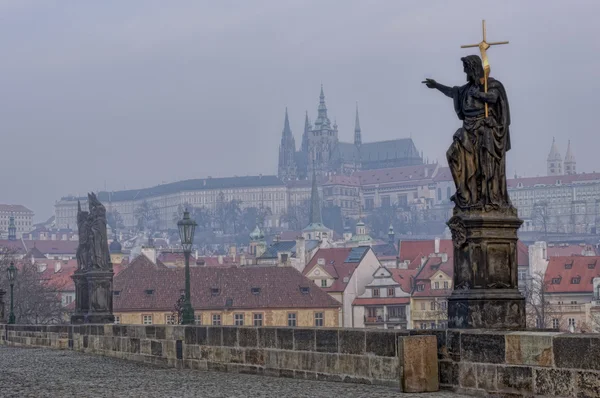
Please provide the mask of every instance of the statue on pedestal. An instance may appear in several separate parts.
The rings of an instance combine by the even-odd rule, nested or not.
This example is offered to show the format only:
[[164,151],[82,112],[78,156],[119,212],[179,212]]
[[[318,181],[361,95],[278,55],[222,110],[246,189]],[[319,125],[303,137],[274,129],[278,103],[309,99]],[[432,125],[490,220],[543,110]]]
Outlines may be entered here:
[[445,86],[430,78],[422,82],[429,88],[436,89],[453,99],[456,114],[463,124],[454,134],[452,143],[447,152],[447,159],[456,187],[456,192],[451,199],[455,203],[454,216],[447,222],[452,234],[454,249],[454,265],[453,292],[448,302],[448,325],[452,328],[482,328],[521,329],[525,327],[525,300],[518,290],[517,269],[517,231],[522,223],[508,196],[506,177],[506,152],[511,149],[510,132],[510,112],[506,91],[499,81],[489,77],[490,69],[486,51],[491,45],[504,44],[509,42],[486,43],[485,20],[483,26],[483,41],[478,44],[461,47],[479,47],[482,56],[470,55],[462,58],[464,70],[467,76],[467,85],[451,87]]
[[112,287],[113,273],[108,244],[106,210],[94,193],[89,193],[88,198],[89,211],[82,211],[79,203],[77,218],[78,225],[79,243],[76,256],[78,264],[77,270],[72,277],[76,286],[76,309],[74,314],[71,318],[72,323],[110,323],[115,321],[112,312]]

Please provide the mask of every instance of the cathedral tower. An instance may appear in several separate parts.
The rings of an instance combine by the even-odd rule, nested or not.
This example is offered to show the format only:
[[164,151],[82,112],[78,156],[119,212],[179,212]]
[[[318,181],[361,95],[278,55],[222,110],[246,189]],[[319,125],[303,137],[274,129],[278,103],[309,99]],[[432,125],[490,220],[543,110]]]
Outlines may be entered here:
[[548,176],[552,176],[563,175],[563,162],[562,157],[559,152],[554,138],[553,139],[551,149],[549,154],[547,158],[547,172]]
[[323,88],[321,84],[320,99],[318,109],[318,116],[314,123],[314,127],[308,135],[308,157],[307,162],[309,174],[316,173],[320,177],[338,169],[339,158],[338,149],[338,135],[337,126],[332,126],[327,114],[327,110]]
[[295,145],[295,141],[290,127],[287,108],[286,109],[285,114],[284,127],[282,133],[281,142],[279,148],[279,152],[278,175],[281,180],[288,180],[295,179],[297,175],[297,171],[296,167],[295,158],[296,149]]
[[571,147],[570,141],[569,139],[568,144],[567,151],[564,160],[564,171],[566,175],[571,175],[576,174],[576,161],[575,157],[572,152]]

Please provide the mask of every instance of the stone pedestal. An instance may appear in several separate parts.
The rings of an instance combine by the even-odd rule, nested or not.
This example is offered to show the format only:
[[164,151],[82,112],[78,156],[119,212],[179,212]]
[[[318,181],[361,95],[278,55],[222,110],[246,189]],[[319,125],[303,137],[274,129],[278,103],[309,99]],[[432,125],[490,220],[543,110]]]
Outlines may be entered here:
[[87,282],[83,272],[79,270],[74,272],[72,276],[75,286],[76,297],[75,304],[75,311],[71,317],[71,324],[79,324],[84,323],[85,318],[85,314],[87,314],[89,307],[89,303]]
[[1,289],[0,290],[0,323],[6,323],[5,312],[5,306],[4,297],[6,293],[7,292]]
[[467,212],[455,211],[455,215],[447,222],[452,233],[454,248],[454,289],[448,301],[448,328],[525,329],[525,299],[518,290],[517,231],[523,222],[518,218],[514,207],[503,211],[472,210]]
[[85,323],[114,323],[114,316],[112,313],[113,308],[112,295],[113,271],[97,270],[91,270],[86,273],[87,286],[89,301],[89,308],[85,318]]

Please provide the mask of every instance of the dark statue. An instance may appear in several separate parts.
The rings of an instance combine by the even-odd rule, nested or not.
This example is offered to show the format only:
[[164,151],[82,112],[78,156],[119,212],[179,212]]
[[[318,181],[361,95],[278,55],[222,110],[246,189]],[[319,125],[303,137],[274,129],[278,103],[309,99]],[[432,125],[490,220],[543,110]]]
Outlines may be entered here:
[[[488,78],[488,91],[484,92],[484,71],[480,56],[471,55],[461,59],[467,76],[467,85],[450,87],[438,83],[432,79],[427,79],[423,82],[430,88],[434,88],[453,99],[455,111],[459,119],[463,121],[463,126],[457,130],[453,137],[453,142],[447,152],[447,159],[456,187],[456,193],[451,198],[460,210],[480,209],[493,210],[512,208],[507,190],[505,164],[506,153],[511,147],[509,130],[510,122],[510,114],[507,96],[502,83],[492,78]],[[488,118],[485,114],[486,102],[489,108]]]
[[[456,114],[463,123],[453,136],[453,141],[447,152],[447,160],[457,190],[451,198],[455,204],[453,217],[447,223],[451,231],[454,249],[453,291],[448,300],[448,327],[453,328],[486,328],[518,330],[525,327],[525,301],[518,289],[517,254],[517,231],[522,223],[512,205],[507,191],[506,172],[506,152],[511,149],[510,130],[510,113],[506,91],[499,81],[489,77],[489,64],[485,69],[480,57],[474,54],[461,58],[468,83],[459,87],[447,87],[429,78],[423,82],[429,88],[438,90],[453,100]],[[486,43],[485,39],[478,45],[484,54],[489,45],[502,43]]]
[[112,289],[113,271],[110,256],[107,235],[107,220],[105,208],[94,193],[89,193],[88,198],[89,211],[83,211],[79,202],[77,218],[79,241],[76,255],[78,264],[78,268],[73,277],[76,287],[76,310],[71,319],[73,323],[109,323],[115,321],[112,312]]

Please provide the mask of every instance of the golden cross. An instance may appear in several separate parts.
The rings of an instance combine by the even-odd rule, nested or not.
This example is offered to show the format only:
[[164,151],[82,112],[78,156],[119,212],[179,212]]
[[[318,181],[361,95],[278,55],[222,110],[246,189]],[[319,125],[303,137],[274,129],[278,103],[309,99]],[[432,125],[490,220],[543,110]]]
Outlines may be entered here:
[[[486,50],[490,48],[493,45],[509,44],[509,41],[494,42],[488,43],[486,40],[486,25],[485,20],[482,20],[482,33],[483,39],[479,44],[462,45],[461,48],[467,48],[478,47],[480,50],[483,63],[484,73],[484,90],[487,94],[488,88],[488,78],[490,71],[490,66],[488,61],[487,54]],[[489,104],[485,103],[485,116],[488,117],[488,105]]]

